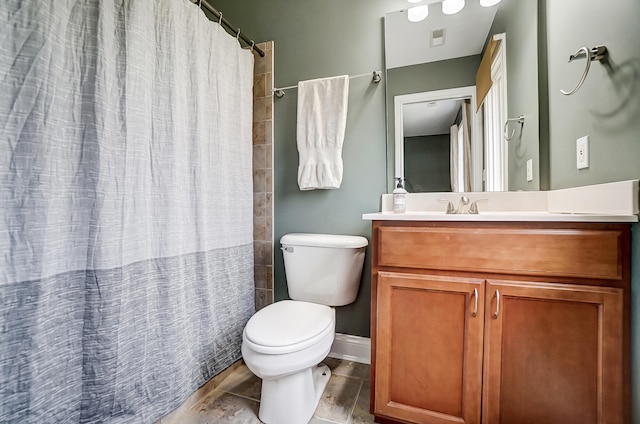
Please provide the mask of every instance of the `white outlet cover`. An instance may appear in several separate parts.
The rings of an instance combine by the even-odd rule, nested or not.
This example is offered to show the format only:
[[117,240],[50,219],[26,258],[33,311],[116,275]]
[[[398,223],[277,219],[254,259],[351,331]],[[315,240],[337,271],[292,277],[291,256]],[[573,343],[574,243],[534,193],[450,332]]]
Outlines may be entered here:
[[580,138],[576,142],[576,163],[577,169],[583,169],[589,167],[589,136],[585,136]]

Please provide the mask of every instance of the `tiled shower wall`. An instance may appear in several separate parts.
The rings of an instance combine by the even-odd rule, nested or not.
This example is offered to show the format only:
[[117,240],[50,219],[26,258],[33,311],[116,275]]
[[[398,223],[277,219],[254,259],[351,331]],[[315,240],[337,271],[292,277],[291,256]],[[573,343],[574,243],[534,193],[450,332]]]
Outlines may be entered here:
[[273,83],[273,40],[256,45],[266,53],[264,58],[255,53],[254,78],[253,148],[254,233],[255,283],[255,302],[256,311],[273,302],[273,251],[274,247],[273,236],[273,95],[272,91]]

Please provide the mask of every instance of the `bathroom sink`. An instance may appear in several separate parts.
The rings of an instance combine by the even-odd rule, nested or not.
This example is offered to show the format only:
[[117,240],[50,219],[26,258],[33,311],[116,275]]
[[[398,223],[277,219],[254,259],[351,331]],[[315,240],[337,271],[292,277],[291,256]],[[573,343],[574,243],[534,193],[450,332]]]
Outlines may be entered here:
[[503,222],[533,221],[548,222],[638,222],[638,215],[619,215],[576,213],[555,213],[536,211],[481,212],[477,214],[449,214],[433,211],[435,212],[408,212],[399,214],[391,212],[384,212],[363,214],[363,220],[388,220],[411,221],[473,221],[480,222],[484,221]]
[[[638,222],[639,207],[638,180],[625,181],[549,191],[515,192],[422,193],[406,193],[406,213],[393,213],[393,194],[383,194],[381,212],[363,214],[363,220],[434,221],[495,221],[592,222]],[[447,206],[452,210],[458,210],[465,213],[446,214]],[[467,213],[477,209],[477,214]]]

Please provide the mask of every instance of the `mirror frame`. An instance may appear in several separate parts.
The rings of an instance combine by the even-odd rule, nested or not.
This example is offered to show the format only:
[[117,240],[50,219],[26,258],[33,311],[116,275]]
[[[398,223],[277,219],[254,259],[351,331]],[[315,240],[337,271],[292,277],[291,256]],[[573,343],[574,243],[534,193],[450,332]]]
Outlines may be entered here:
[[484,145],[482,131],[480,127],[481,121],[475,108],[476,100],[476,86],[462,87],[401,95],[394,96],[394,111],[395,133],[394,137],[395,145],[395,177],[400,177],[404,180],[404,140],[403,117],[403,106],[410,104],[442,100],[471,99],[472,110],[474,110],[470,117],[471,139],[471,149],[472,153],[471,164],[471,191],[482,191],[483,179]]

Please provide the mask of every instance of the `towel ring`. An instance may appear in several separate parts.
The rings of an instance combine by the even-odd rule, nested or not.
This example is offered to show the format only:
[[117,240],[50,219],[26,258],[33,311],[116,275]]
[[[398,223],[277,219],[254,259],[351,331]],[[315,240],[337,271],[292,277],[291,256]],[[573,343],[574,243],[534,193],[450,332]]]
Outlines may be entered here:
[[607,59],[608,53],[606,46],[597,46],[590,49],[583,46],[577,50],[574,54],[569,56],[569,63],[577,59],[587,58],[585,69],[576,87],[572,91],[559,90],[563,95],[568,96],[577,92],[581,87],[585,81],[590,69],[590,65],[592,61],[597,60],[601,62]]
[[515,129],[511,131],[511,134],[507,134],[508,130],[508,126],[510,122],[515,122],[519,123],[522,126],[524,123],[525,119],[524,115],[521,115],[516,118],[510,118],[506,120],[504,125],[503,132],[504,137],[506,141],[511,141],[513,138],[515,134]]

